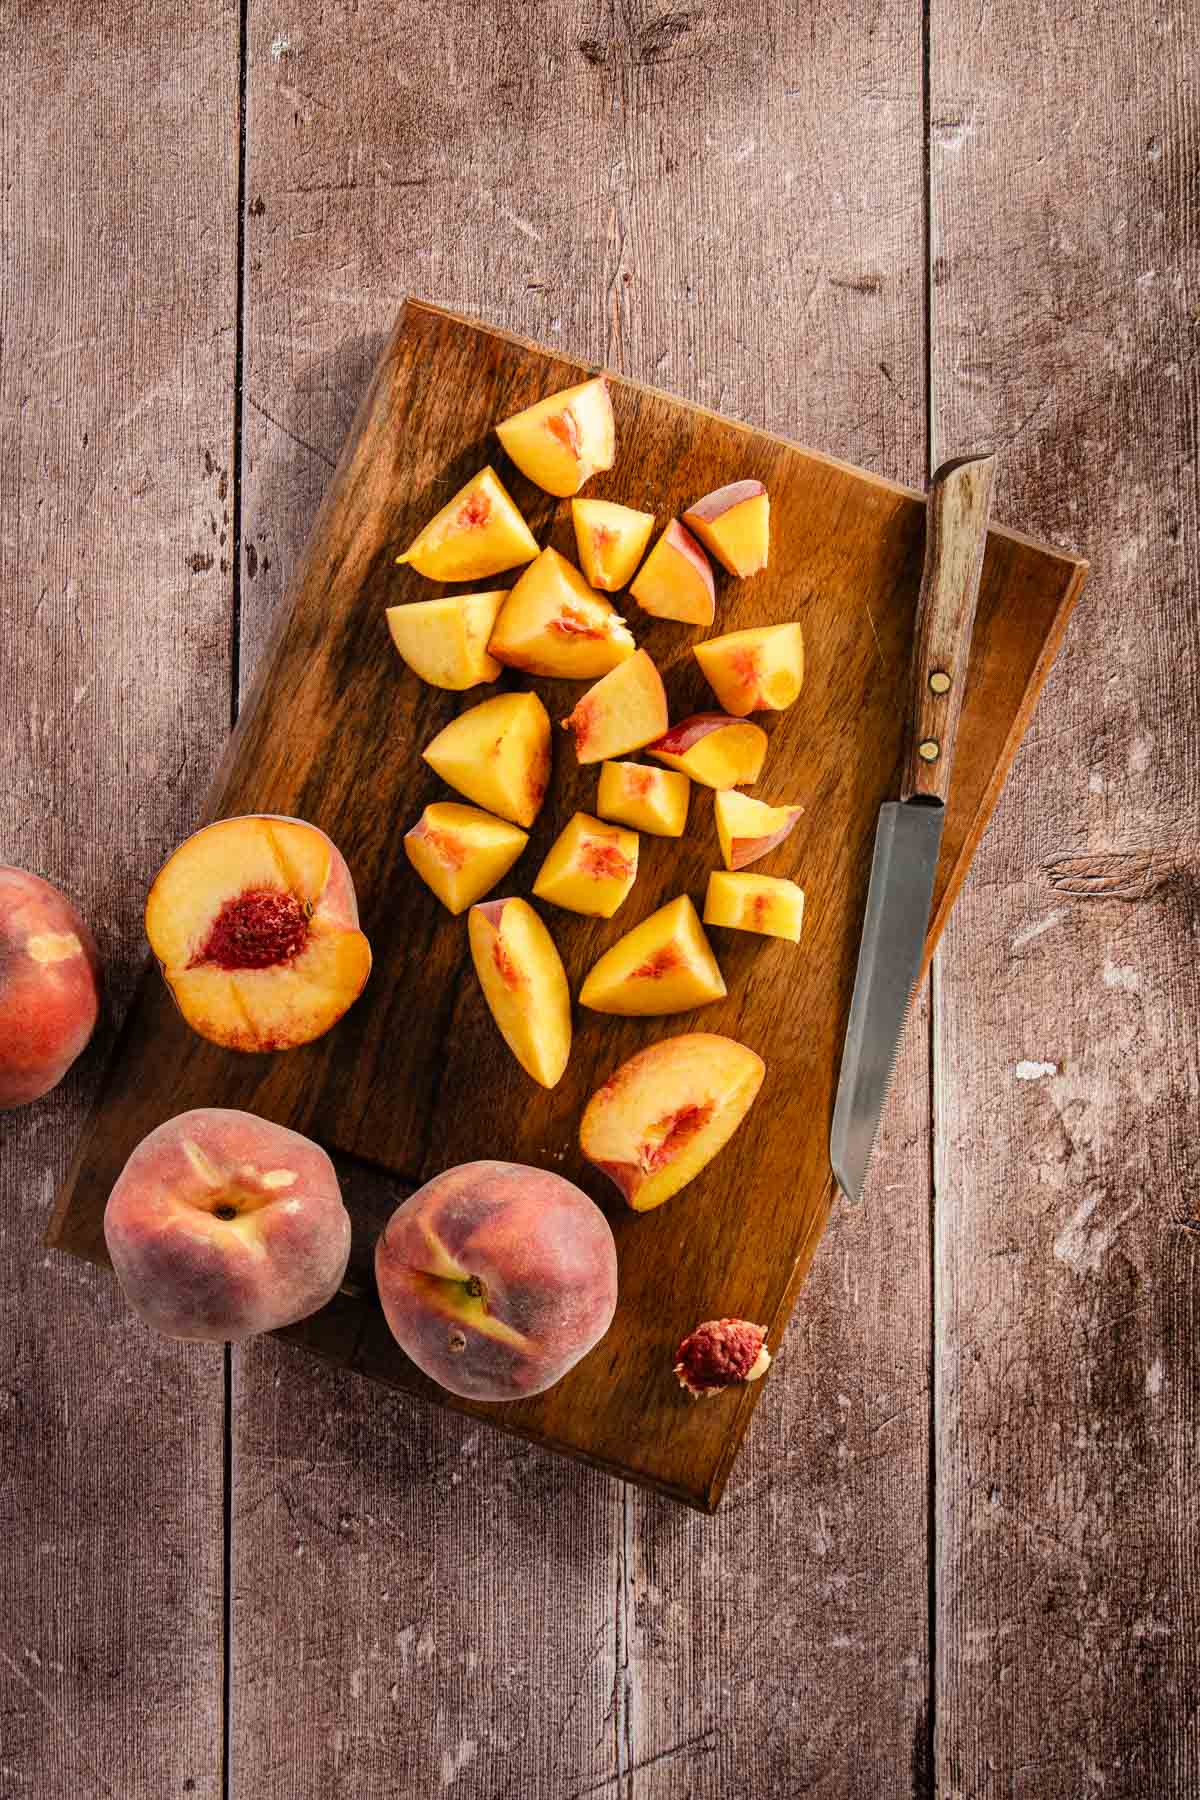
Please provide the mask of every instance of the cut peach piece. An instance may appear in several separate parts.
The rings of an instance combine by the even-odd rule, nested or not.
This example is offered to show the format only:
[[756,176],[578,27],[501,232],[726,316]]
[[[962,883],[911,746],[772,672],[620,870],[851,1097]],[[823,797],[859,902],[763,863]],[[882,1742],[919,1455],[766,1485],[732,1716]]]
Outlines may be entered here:
[[429,601],[404,604],[386,609],[389,631],[397,651],[412,671],[428,684],[451,691],[461,691],[498,678],[501,665],[487,653],[487,644],[497,615],[507,596],[507,589],[472,595],[448,596]]
[[690,782],[686,776],[672,770],[656,769],[630,762],[606,761],[601,768],[598,787],[597,812],[602,817],[657,836],[680,837],[685,829],[689,804]]
[[549,718],[539,698],[531,693],[502,693],[482,702],[453,719],[427,746],[422,756],[446,783],[488,811],[525,828],[533,823],[543,802],[549,778],[551,755]]
[[594,473],[610,469],[615,459],[615,428],[606,379],[602,375],[548,397],[499,423],[496,428],[501,444],[517,468],[542,489],[558,498],[574,495]]
[[537,676],[587,680],[603,675],[634,654],[636,646],[624,620],[608,601],[588,587],[581,574],[553,548],[546,548],[516,582],[500,612],[487,648],[499,662]]
[[489,891],[519,858],[528,840],[527,834],[516,826],[473,807],[446,802],[427,805],[418,823],[404,837],[405,852],[414,869],[451,913],[457,915]]
[[761,875],[715,871],[709,877],[703,922],[796,942],[801,936],[805,892],[791,880]]
[[588,498],[572,500],[572,514],[580,563],[590,586],[610,593],[624,587],[632,577],[644,552],[654,525],[654,516],[613,502]]
[[564,828],[546,856],[532,889],[535,896],[576,913],[607,918],[612,917],[626,898],[637,876],[639,840],[636,832],[607,824],[583,812],[577,812]]
[[672,520],[665,529],[630,587],[630,593],[644,611],[654,616],[686,623],[710,625],[714,618],[715,598],[712,571],[702,548],[678,521]]
[[769,497],[761,481],[747,479],[728,484],[706,495],[684,513],[683,520],[730,574],[741,578],[753,575],[767,566],[769,550]]
[[592,1011],[627,1016],[654,1016],[686,1011],[723,997],[727,991],[721,973],[690,898],[682,894],[642,921],[602,955],[587,976],[580,994],[580,1003]]
[[324,832],[300,820],[263,815],[222,820],[200,830],[182,844],[161,868],[146,899],[145,926],[149,944],[185,1020],[201,1035],[225,1047],[250,1052],[279,1050],[304,1044],[323,1034],[345,1013],[364,987],[371,968],[371,949],[359,928],[354,885],[344,860]]
[[562,725],[573,733],[577,758],[581,765],[619,756],[637,749],[660,737],[668,719],[666,695],[658,670],[649,654],[642,648],[586,691]]
[[784,840],[794,828],[804,811],[803,807],[790,805],[772,806],[731,789],[717,792],[714,797],[714,815],[724,863],[727,870],[738,870],[759,859]]
[[481,580],[533,560],[539,549],[522,515],[490,465],[476,475],[429,521],[406,551],[396,559],[398,564],[409,565],[426,578],[448,582]]
[[497,1026],[519,1064],[541,1086],[552,1089],[563,1075],[569,1055],[572,1035],[570,994],[562,962],[548,929],[530,905],[518,897],[473,905],[468,916],[468,935],[473,961],[486,1001]]
[[669,767],[677,769],[703,785],[719,789],[754,783],[760,775],[768,744],[766,733],[756,724],[717,713],[704,713],[691,716],[671,727],[664,736],[646,746],[648,754]]
[[663,1203],[697,1176],[733,1136],[758,1094],[766,1068],[758,1054],[736,1041],[716,1034],[693,1033],[660,1040],[626,1061],[592,1097],[581,1120],[580,1145],[584,1156],[610,1178],[633,1210],[649,1210]]
[[782,710],[793,704],[802,689],[804,670],[804,649],[802,629],[798,623],[749,628],[693,645],[694,653],[719,702],[730,715],[740,717],[757,710]]

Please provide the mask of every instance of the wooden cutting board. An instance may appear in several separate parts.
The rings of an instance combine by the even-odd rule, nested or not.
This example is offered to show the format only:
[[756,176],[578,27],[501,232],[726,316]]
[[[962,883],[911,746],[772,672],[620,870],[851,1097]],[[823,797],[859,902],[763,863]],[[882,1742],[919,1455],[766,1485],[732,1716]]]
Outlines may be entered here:
[[[830,1211],[829,1125],[864,904],[877,808],[897,787],[904,685],[923,550],[924,501],[909,490],[613,375],[619,462],[587,491],[657,513],[661,524],[701,494],[739,477],[759,477],[772,494],[771,567],[745,583],[718,574],[717,631],[796,618],[804,623],[809,667],[802,699],[784,715],[759,715],[772,740],[758,796],[803,803],[801,827],[755,870],[796,877],[808,894],[800,946],[717,929],[710,933],[729,988],[727,999],[686,1017],[623,1021],[577,1010],[575,1047],[564,1080],[549,1094],[529,1081],[500,1042],[469,963],[465,922],[444,912],[406,863],[401,836],[429,800],[447,795],[418,753],[448,719],[494,690],[454,695],[426,687],[401,665],[389,642],[384,606],[444,591],[393,561],[421,525],[481,464],[492,460],[539,538],[574,556],[569,504],[543,495],[509,465],[491,431],[495,421],[586,374],[581,363],[417,301],[405,305],[332,480],[275,636],[209,797],[205,818],[264,810],[307,818],[331,834],[350,864],[376,962],[366,993],[342,1023],[315,1045],[271,1058],[225,1053],[191,1033],[153,971],[143,981],[49,1227],[51,1245],[103,1263],[102,1210],[117,1173],[140,1137],[163,1120],[195,1105],[241,1106],[296,1128],[396,1178],[347,1186],[356,1232],[353,1290],[291,1336],[323,1355],[710,1510],[716,1506],[754,1405],[787,1377],[786,1358],[762,1382],[695,1404],[670,1374],[674,1346],[701,1319],[729,1313],[768,1323],[775,1348]],[[369,1285],[370,1247],[392,1201],[447,1165],[489,1155],[547,1166],[578,1182],[603,1205],[617,1235],[622,1295],[605,1341],[549,1393],[509,1405],[458,1403],[421,1377],[390,1339]],[[1001,788],[1087,570],[1081,559],[998,528],[990,533],[928,948],[931,953]],[[731,1034],[764,1055],[768,1076],[747,1124],[695,1184],[653,1214],[633,1215],[577,1152],[576,1131],[585,1100],[618,1063],[650,1041],[691,1028]],[[639,881],[616,919],[601,922],[542,907],[576,989],[601,949],[681,890],[702,906],[708,872],[720,864],[709,790],[695,787],[685,839],[642,838]],[[574,809],[594,809],[597,770],[577,768],[566,734],[557,733],[555,777],[526,852],[500,890],[527,894],[546,849]],[[689,648],[704,632],[646,617],[630,602],[630,623],[663,672],[674,719],[714,704]],[[554,720],[569,712],[582,684],[536,681]]]

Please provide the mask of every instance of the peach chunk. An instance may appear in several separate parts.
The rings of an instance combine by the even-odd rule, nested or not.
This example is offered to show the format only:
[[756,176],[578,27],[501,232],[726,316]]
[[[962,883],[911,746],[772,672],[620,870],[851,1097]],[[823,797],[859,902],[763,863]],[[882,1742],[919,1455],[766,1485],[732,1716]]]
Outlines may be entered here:
[[626,1016],[654,1016],[686,1011],[725,996],[725,983],[690,897],[682,894],[649,916],[615,943],[599,958],[586,978],[579,996],[581,1005],[598,1012]]
[[795,827],[804,810],[800,805],[769,805],[733,789],[718,791],[714,797],[714,815],[724,863],[727,870],[738,870],[759,859],[784,840]]
[[756,874],[715,871],[709,877],[703,922],[797,942],[801,935],[805,893],[796,883],[785,879]]
[[538,676],[587,680],[604,674],[635,653],[635,643],[623,619],[606,600],[589,588],[580,573],[553,548],[546,548],[520,577],[500,612],[488,646],[491,655],[501,663]]
[[615,458],[615,425],[605,376],[600,376],[547,397],[501,422],[496,428],[501,444],[517,468],[543,490],[557,497],[574,496],[592,475],[612,468]]
[[584,1156],[612,1180],[633,1210],[648,1210],[663,1203],[693,1179],[727,1143],[748,1112],[762,1084],[766,1066],[756,1053],[734,1040],[716,1034],[688,1033],[658,1041],[624,1062],[590,1100],[581,1121],[580,1144]]
[[647,753],[668,766],[679,770],[702,785],[722,789],[755,782],[761,773],[768,743],[767,735],[758,725],[717,713],[704,713],[691,716],[671,727],[664,736],[647,746]]
[[639,840],[636,832],[607,824],[582,812],[577,812],[564,828],[546,856],[532,889],[535,896],[565,909],[589,916],[612,917],[626,898],[637,876]]
[[731,575],[745,578],[767,567],[769,547],[769,498],[763,483],[748,478],[728,484],[706,495],[684,513],[684,521]]
[[503,693],[477,704],[451,721],[427,746],[422,756],[444,781],[485,810],[526,828],[534,822],[544,800],[550,772],[551,735],[549,718],[539,698],[531,693]]
[[714,583],[711,568],[702,548],[678,521],[671,520],[630,586],[630,593],[644,611],[654,616],[686,623],[709,625],[713,621],[715,605]]
[[570,993],[561,959],[548,930],[534,909],[522,898],[509,898],[473,905],[468,916],[468,935],[473,962],[487,1003],[499,1030],[522,1069],[543,1087],[553,1088],[561,1077],[568,1061],[572,1034]]
[[291,1130],[246,1112],[216,1108],[188,1111],[158,1126],[136,1146],[110,1194],[104,1216],[104,1234],[114,1269],[129,1305],[146,1324],[174,1339],[239,1341],[256,1333],[275,1330],[311,1315],[331,1299],[345,1278],[352,1231],[332,1162],[320,1146]]
[[626,586],[635,571],[654,527],[654,516],[613,502],[588,498],[572,500],[572,515],[580,563],[590,586],[610,593]]
[[468,481],[426,525],[406,551],[395,560],[432,580],[451,582],[481,580],[533,560],[539,549],[522,515],[490,465]]
[[557,1174],[537,1168],[498,1161],[480,1161],[451,1168],[434,1177],[395,1210],[377,1244],[375,1262],[378,1293],[387,1323],[400,1348],[426,1375],[453,1394],[479,1401],[513,1400],[548,1389],[601,1340],[610,1326],[617,1299],[617,1257],[612,1231],[599,1207],[581,1190]]
[[36,1100],[55,1087],[90,1040],[98,1017],[102,991],[102,969],[94,937],[76,909],[58,890],[38,876],[7,865],[0,865],[0,1110],[8,1110]]
[[693,645],[693,651],[712,690],[727,713],[740,717],[757,710],[782,710],[793,704],[801,690],[804,672],[804,649],[802,629],[797,623],[750,628]]
[[387,608],[388,627],[395,647],[407,665],[425,682],[445,690],[460,691],[497,679],[501,667],[486,650],[498,611],[508,595],[505,589],[485,593],[451,596]]
[[528,840],[527,834],[516,826],[476,808],[448,802],[428,804],[418,822],[404,837],[405,851],[412,866],[448,910],[456,916],[489,891],[519,858]]
[[227,1048],[257,1053],[292,1048],[319,1037],[341,1018],[362,991],[371,969],[371,948],[359,928],[354,884],[342,856],[323,831],[303,821],[264,814],[217,821],[185,840],[158,872],[146,901],[145,927],[150,946],[183,1017],[198,1034]]
[[687,777],[675,771],[651,768],[631,762],[605,761],[601,769],[598,786],[597,811],[600,816],[656,836],[677,837],[682,835],[686,825],[691,785]]
[[581,765],[612,758],[640,748],[661,735],[667,725],[668,713],[665,691],[656,664],[643,648],[588,689],[561,725],[574,733],[576,756]]

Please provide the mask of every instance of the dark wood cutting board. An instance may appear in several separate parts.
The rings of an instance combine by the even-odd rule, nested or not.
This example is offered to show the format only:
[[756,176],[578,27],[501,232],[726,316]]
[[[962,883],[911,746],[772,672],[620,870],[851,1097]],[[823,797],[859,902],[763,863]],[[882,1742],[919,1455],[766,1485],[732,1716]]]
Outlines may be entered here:
[[[365,995],[339,1026],[313,1046],[270,1058],[222,1052],[188,1030],[155,972],[143,982],[50,1224],[50,1244],[101,1263],[103,1204],[128,1153],[160,1121],[195,1105],[239,1106],[289,1125],[393,1175],[397,1197],[447,1165],[487,1155],[548,1166],[575,1180],[603,1204],[617,1234],[622,1292],[616,1318],[605,1341],[550,1392],[512,1405],[461,1405],[501,1426],[707,1509],[715,1508],[754,1405],[788,1374],[784,1361],[764,1381],[699,1404],[686,1399],[669,1371],[675,1344],[699,1319],[731,1313],[768,1323],[775,1348],[827,1218],[834,1193],[827,1148],[836,1075],[855,965],[877,808],[897,788],[903,692],[923,550],[924,501],[909,490],[618,377],[610,378],[619,442],[617,467],[586,490],[668,517],[705,492],[738,477],[760,477],[772,494],[771,567],[745,583],[718,574],[717,631],[799,618],[809,655],[805,693],[788,713],[759,716],[772,738],[757,796],[803,803],[801,827],[755,870],[796,877],[807,892],[801,945],[711,931],[729,997],[686,1017],[625,1021],[577,1011],[574,1049],[564,1080],[549,1094],[525,1077],[497,1035],[472,974],[464,919],[450,919],[407,865],[401,838],[429,799],[448,796],[418,753],[448,719],[494,690],[455,695],[426,687],[401,665],[389,642],[384,606],[444,591],[393,561],[423,522],[483,463],[492,460],[540,539],[574,557],[569,504],[543,495],[509,465],[491,431],[495,421],[588,372],[575,360],[411,300],[384,353],[324,501],[278,629],[208,800],[206,819],[258,810],[296,815],[325,828],[349,861],[376,964]],[[998,528],[989,535],[970,674],[927,950],[931,952],[995,803],[1087,570],[1081,559]],[[585,1100],[620,1061],[649,1042],[690,1028],[731,1034],[764,1055],[768,1075],[748,1123],[695,1184],[654,1213],[634,1216],[578,1154],[576,1131]],[[601,922],[542,907],[575,990],[602,948],[681,890],[702,906],[707,874],[720,864],[709,790],[695,787],[684,839],[642,838],[639,880],[616,919]],[[418,1374],[389,1338],[368,1281],[293,1335],[310,1348],[379,1380],[458,1406]],[[527,893],[551,839],[574,810],[594,808],[597,770],[577,768],[566,734],[556,732],[554,780],[526,853],[498,891]],[[663,670],[674,719],[714,704],[689,647],[706,632],[647,618],[629,602],[630,624]],[[356,1268],[367,1268],[379,1207],[355,1204]],[[535,681],[554,720],[569,712],[582,684]]]

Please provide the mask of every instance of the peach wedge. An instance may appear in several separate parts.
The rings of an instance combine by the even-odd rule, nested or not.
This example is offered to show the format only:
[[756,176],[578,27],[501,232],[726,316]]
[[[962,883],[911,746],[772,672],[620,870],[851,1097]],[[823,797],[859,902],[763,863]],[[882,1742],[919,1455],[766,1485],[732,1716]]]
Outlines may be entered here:
[[499,423],[496,428],[502,446],[518,469],[540,488],[559,498],[574,495],[594,473],[610,469],[615,459],[615,428],[606,379],[600,376],[550,396]]
[[786,839],[802,815],[804,807],[790,805],[772,806],[732,789],[718,791],[714,796],[714,815],[724,863],[727,870],[736,871],[761,858]]
[[737,718],[758,710],[782,710],[793,704],[801,690],[804,674],[804,647],[802,630],[798,622],[751,628],[710,639],[693,646],[694,653],[709,684],[724,710]]
[[537,676],[590,680],[603,675],[634,654],[636,646],[623,618],[613,609],[611,603],[588,587],[581,574],[553,548],[546,548],[524,572],[511,591],[498,617],[487,649],[501,663]]
[[579,997],[582,1005],[596,1012],[626,1016],[655,1016],[687,1011],[725,996],[726,986],[690,897],[681,895],[646,918],[603,954],[587,976]]
[[703,922],[796,942],[801,936],[804,906],[804,892],[795,882],[781,878],[737,872],[714,871],[709,877]]
[[525,521],[490,465],[476,475],[429,521],[406,551],[396,559],[398,564],[410,566],[430,580],[452,582],[481,580],[533,560],[539,549]]
[[675,771],[621,761],[605,761],[601,769],[598,786],[597,813],[602,817],[657,836],[678,837],[684,833],[689,805],[690,783],[687,777]]
[[636,750],[661,737],[667,723],[668,713],[665,691],[656,665],[643,648],[588,689],[561,725],[573,733],[577,759],[581,765],[606,760]]
[[454,718],[427,746],[422,757],[446,783],[487,811],[527,829],[541,809],[549,778],[551,755],[549,718],[539,698],[531,693],[502,693],[482,702]]
[[714,619],[715,597],[712,571],[702,548],[678,521],[671,520],[630,586],[630,593],[644,611],[656,617],[700,625],[710,625]]
[[426,684],[450,691],[462,691],[497,678],[502,668],[487,652],[487,645],[496,617],[508,594],[506,589],[486,593],[452,596],[389,607],[386,616],[393,644],[407,666]]
[[753,723],[717,713],[691,715],[670,728],[662,737],[646,746],[648,754],[669,767],[677,769],[702,785],[719,790],[754,783],[761,773],[768,744],[766,732]]
[[769,496],[761,481],[746,479],[728,484],[706,495],[684,513],[684,522],[731,575],[745,578],[767,567],[769,551]]
[[582,812],[577,812],[564,828],[546,856],[533,887],[533,895],[572,912],[605,918],[612,917],[626,898],[637,876],[639,842],[637,832],[605,823]]
[[638,566],[654,526],[654,516],[613,502],[588,498],[572,500],[572,515],[580,564],[590,585],[607,593],[625,587]]
[[630,1207],[641,1212],[659,1206],[693,1180],[730,1140],[755,1100],[765,1076],[765,1064],[755,1052],[734,1040],[716,1034],[692,1033],[659,1040],[623,1063],[588,1102],[580,1125],[580,1146],[584,1156],[613,1181]]
[[417,873],[450,913],[458,915],[488,892],[515,863],[528,841],[526,833],[513,824],[474,807],[446,802],[427,805],[418,823],[405,835],[404,844],[408,860]]
[[547,1089],[555,1087],[567,1066],[572,1034],[570,994],[562,962],[547,927],[525,899],[508,898],[474,905],[468,916],[468,936],[473,962],[486,1002],[498,1028],[517,1061],[531,1078]]

